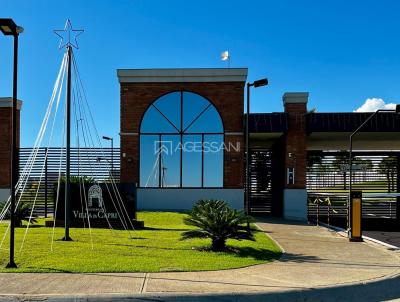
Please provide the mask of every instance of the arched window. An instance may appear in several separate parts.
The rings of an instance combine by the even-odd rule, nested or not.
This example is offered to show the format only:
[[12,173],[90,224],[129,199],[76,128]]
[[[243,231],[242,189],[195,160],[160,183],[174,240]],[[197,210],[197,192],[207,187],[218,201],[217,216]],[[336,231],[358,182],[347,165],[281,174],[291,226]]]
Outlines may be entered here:
[[195,93],[184,91],[178,91],[163,95],[152,103],[143,116],[140,128],[140,187],[223,187],[223,166],[224,132],[222,120],[214,105],[205,98]]

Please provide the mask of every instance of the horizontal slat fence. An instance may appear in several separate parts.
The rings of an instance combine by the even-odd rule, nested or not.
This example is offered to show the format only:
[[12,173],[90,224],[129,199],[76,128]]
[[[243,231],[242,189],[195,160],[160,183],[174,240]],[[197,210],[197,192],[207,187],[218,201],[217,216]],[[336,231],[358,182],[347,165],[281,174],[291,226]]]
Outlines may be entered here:
[[[343,227],[347,227],[348,209],[348,195],[350,182],[349,167],[349,156],[347,152],[309,152],[307,159],[307,181],[308,203],[308,216],[310,220],[314,220]],[[365,228],[374,227],[381,222],[388,225],[394,225],[398,220],[398,197],[368,197],[368,193],[399,193],[399,152],[355,152],[353,159],[353,167],[352,190],[359,190],[363,192],[362,216]]]
[[[66,148],[59,148],[38,148],[36,158],[29,163],[29,158],[34,149],[30,148],[19,148],[19,166],[20,178],[24,175],[28,175],[26,184],[21,197],[22,202],[33,203],[37,194],[35,209],[35,215],[46,217],[54,213],[54,189],[58,181],[59,171],[61,172],[61,177],[65,177],[66,153]],[[120,148],[71,148],[71,176],[84,176],[92,178],[100,182],[106,182],[111,180],[110,174],[111,172],[115,181],[119,183],[120,175]]]

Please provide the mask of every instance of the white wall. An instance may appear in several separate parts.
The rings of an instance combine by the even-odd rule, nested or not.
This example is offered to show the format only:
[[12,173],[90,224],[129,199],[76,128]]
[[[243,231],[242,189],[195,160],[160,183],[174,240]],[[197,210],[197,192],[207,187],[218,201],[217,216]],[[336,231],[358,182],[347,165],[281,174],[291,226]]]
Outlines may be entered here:
[[10,190],[8,189],[0,189],[0,202],[4,202],[7,201],[10,196]]
[[176,189],[170,188],[166,189],[158,188],[137,188],[137,210],[190,210],[195,202],[201,199],[219,199],[227,201],[232,208],[243,210],[244,208],[244,189],[194,189],[190,188],[184,189]]
[[284,211],[283,211],[285,219],[307,220],[307,189],[284,189],[284,201],[283,205]]

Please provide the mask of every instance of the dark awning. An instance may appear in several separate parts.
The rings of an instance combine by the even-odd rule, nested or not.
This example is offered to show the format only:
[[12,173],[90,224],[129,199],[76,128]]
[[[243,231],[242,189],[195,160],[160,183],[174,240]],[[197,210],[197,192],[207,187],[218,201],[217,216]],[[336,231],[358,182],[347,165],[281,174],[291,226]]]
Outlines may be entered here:
[[249,115],[249,129],[250,133],[272,133],[287,132],[287,122],[286,113],[255,113]]
[[[317,132],[352,132],[358,128],[372,113],[346,112],[348,113],[311,113],[307,115],[307,129],[308,133]],[[362,132],[400,132],[400,116],[393,113],[379,113],[363,127]]]

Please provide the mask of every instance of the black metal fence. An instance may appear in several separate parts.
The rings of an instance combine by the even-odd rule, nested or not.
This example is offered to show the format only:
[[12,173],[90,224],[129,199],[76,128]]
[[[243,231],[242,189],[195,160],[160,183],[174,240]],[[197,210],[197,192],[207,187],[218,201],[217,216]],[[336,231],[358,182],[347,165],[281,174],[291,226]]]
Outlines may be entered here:
[[249,193],[250,212],[253,214],[261,214],[275,216],[280,216],[282,213],[282,194],[283,190],[282,185],[284,176],[282,166],[283,162],[282,158],[282,153],[273,148],[269,149],[258,149],[254,148],[250,150],[249,175],[250,180]]
[[[362,213],[364,229],[377,229],[388,228],[393,229],[399,222],[399,197],[368,197],[369,193],[396,193],[400,191],[399,177],[400,173],[399,164],[400,153],[396,152],[354,152],[353,166],[352,189],[363,191]],[[347,227],[348,209],[348,195],[350,182],[348,152],[309,152],[307,161],[308,218],[312,220],[342,227]]]
[[272,207],[272,154],[271,150],[251,150],[250,155],[250,159],[249,172],[250,186],[249,195],[250,209],[251,213],[271,213]]
[[[59,173],[63,178],[65,174],[66,154],[66,148],[39,148],[35,157],[30,157],[34,150],[31,148],[20,148],[19,153],[19,158],[20,178],[28,180],[24,186],[20,197],[22,202],[33,203],[36,196],[35,215],[46,217],[54,213],[54,188],[58,181]],[[89,177],[101,182],[111,181],[111,174],[115,181],[119,183],[120,173],[120,148],[71,148],[71,176]]]

